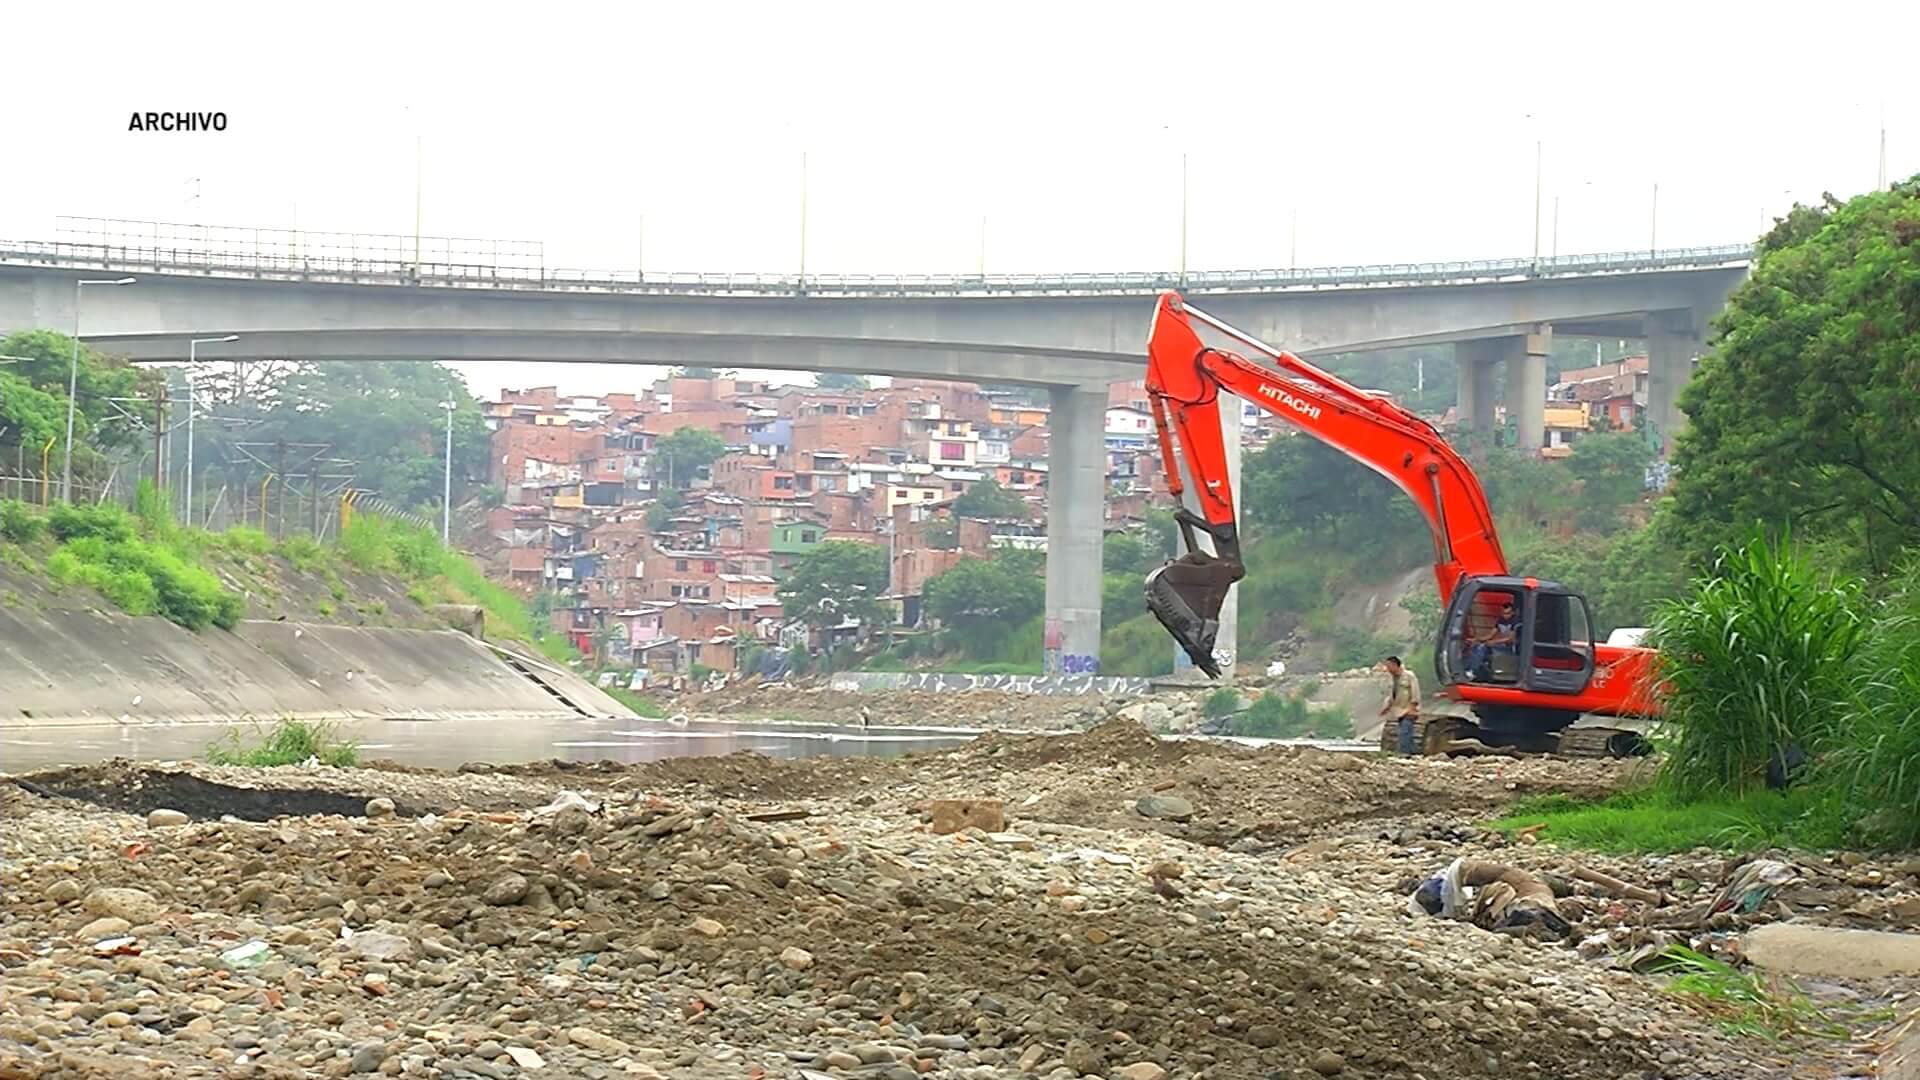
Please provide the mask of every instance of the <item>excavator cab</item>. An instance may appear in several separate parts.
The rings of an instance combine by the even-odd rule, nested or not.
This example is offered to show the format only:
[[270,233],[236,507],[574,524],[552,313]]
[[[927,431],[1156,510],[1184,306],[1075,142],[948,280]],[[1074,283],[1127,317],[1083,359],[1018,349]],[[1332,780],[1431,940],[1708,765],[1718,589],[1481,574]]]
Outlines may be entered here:
[[[1595,664],[1590,618],[1584,597],[1560,584],[1539,579],[1502,576],[1465,577],[1451,598],[1436,647],[1435,668],[1443,683],[1473,685],[1564,695],[1582,694],[1593,677]],[[1485,640],[1496,635],[1503,623],[1514,629],[1511,642],[1489,643]]]

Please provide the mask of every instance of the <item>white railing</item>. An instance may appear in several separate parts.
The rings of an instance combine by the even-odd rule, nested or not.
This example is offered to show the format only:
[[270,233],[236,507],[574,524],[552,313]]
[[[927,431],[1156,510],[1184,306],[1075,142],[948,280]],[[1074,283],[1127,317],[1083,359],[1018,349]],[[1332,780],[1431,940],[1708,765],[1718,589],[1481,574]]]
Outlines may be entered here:
[[0,241],[0,265],[56,267],[116,272],[392,286],[673,295],[855,297],[1141,295],[1175,288],[1198,293],[1440,285],[1738,267],[1751,261],[1752,247],[1744,245],[1493,260],[1400,263],[1274,270],[984,275],[900,274],[805,275],[709,273],[659,274],[546,267],[539,243],[421,237],[417,262],[411,237],[154,225],[149,236],[135,223],[107,223],[121,228],[68,229],[86,240]]

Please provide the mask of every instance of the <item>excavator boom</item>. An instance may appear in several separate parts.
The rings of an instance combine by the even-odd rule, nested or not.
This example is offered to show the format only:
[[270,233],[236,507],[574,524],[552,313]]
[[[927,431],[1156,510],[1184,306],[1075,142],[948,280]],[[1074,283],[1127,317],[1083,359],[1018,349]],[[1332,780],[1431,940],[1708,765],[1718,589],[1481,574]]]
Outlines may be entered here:
[[[1385,477],[1415,502],[1428,524],[1433,543],[1434,573],[1443,608],[1466,583],[1510,580],[1487,498],[1471,466],[1426,420],[1386,399],[1366,392],[1291,353],[1273,347],[1187,304],[1178,293],[1160,295],[1150,331],[1147,385],[1169,487],[1175,497],[1192,499],[1174,511],[1185,541],[1186,553],[1149,575],[1146,588],[1149,608],[1201,670],[1219,678],[1219,659],[1215,654],[1220,612],[1229,588],[1245,575],[1219,410],[1222,391],[1253,403]],[[1645,675],[1649,652],[1598,645],[1586,663],[1595,687],[1562,699],[1510,688],[1490,687],[1461,695],[1514,708],[1611,712],[1646,711],[1646,694],[1629,695],[1627,678],[1610,679],[1616,666],[1622,674]],[[1200,325],[1271,359],[1271,368],[1203,341]],[[1501,587],[1534,589],[1533,578]],[[1214,551],[1202,551],[1198,535],[1205,534]],[[1594,656],[1606,665],[1594,672]]]

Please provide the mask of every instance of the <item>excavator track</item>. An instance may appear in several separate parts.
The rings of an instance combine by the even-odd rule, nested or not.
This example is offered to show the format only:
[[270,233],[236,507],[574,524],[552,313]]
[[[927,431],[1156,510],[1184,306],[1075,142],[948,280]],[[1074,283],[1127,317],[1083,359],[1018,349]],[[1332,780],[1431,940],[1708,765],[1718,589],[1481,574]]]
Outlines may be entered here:
[[[1417,753],[1423,756],[1474,754],[1492,754],[1599,759],[1610,759],[1645,755],[1651,748],[1644,736],[1632,730],[1604,727],[1567,728],[1556,735],[1543,735],[1529,745],[1520,745],[1487,733],[1469,717],[1435,714],[1421,716],[1414,725],[1413,738]],[[1388,753],[1398,753],[1398,725],[1390,722],[1382,726],[1379,742],[1381,750]]]

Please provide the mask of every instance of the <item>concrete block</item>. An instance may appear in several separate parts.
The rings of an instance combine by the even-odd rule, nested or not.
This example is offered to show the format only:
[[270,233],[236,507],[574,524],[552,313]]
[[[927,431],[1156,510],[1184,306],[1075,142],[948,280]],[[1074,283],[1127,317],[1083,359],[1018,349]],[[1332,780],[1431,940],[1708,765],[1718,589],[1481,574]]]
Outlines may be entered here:
[[1747,934],[1744,944],[1745,957],[1755,966],[1792,975],[1869,979],[1899,976],[1920,976],[1920,935],[1836,928],[1792,923],[1779,923],[1760,926]]

